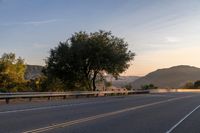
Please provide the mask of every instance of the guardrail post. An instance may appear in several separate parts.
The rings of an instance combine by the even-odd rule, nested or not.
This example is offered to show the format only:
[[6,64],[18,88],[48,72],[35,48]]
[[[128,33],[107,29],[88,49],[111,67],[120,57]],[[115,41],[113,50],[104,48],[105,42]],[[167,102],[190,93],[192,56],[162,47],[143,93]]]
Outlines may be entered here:
[[68,97],[65,95],[64,94],[63,99],[66,99]]
[[50,97],[49,95],[48,100],[51,100],[51,96]]
[[131,91],[110,91],[94,92],[77,92],[61,93],[38,93],[30,93],[32,92],[26,93],[6,93],[2,95],[0,95],[0,98],[5,100],[6,104],[10,104],[9,103],[11,99],[24,98],[29,99],[29,101],[32,101],[33,98],[48,98],[49,101],[55,97],[60,97],[64,99],[72,97],[74,98],[83,97],[81,96],[90,97],[106,96],[110,96],[125,95],[138,94],[142,94],[149,93],[149,91],[147,90],[133,90]]
[[9,104],[9,100],[11,99],[7,98],[4,100],[6,100],[6,104]]
[[31,96],[29,99],[29,102],[33,101],[32,100]]

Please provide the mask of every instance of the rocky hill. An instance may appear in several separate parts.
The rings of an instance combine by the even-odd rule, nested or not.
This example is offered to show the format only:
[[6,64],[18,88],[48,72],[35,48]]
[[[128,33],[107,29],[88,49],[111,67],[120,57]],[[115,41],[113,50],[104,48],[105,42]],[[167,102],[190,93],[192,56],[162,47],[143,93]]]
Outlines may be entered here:
[[26,67],[25,78],[26,80],[33,79],[40,76],[42,73],[43,66],[42,68],[42,66],[34,65],[27,65]]
[[151,83],[160,88],[178,88],[182,87],[185,83],[189,81],[193,81],[200,80],[200,68],[195,67],[191,66],[182,65],[180,66],[175,66],[170,68],[160,69],[150,73],[145,76],[140,78],[136,80],[132,83],[133,88],[138,89],[140,89],[142,85],[149,84]]
[[106,77],[106,80],[112,82],[112,85],[116,87],[124,87],[126,85],[130,84],[135,81],[135,80],[139,78],[138,76],[119,76],[117,80],[114,78],[113,79],[110,75],[110,77]]
[[[30,80],[28,79],[33,79],[40,76],[41,74],[42,76],[42,72],[43,66],[33,65],[28,65],[26,66],[25,79]],[[122,87],[128,84],[133,82],[135,80],[139,78],[140,77],[134,76],[121,76],[117,79],[119,80],[115,80],[114,78],[111,78],[111,76],[105,78],[110,81],[111,79],[112,81],[112,85],[116,86],[117,87]]]

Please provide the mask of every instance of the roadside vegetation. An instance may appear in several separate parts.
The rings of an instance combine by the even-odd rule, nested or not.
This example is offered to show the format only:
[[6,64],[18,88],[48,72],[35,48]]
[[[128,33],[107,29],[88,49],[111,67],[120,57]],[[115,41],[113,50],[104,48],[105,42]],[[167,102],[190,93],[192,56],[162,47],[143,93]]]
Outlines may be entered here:
[[126,88],[128,90],[132,90],[133,89],[131,83],[127,84],[123,87]]
[[[24,79],[26,67],[26,65],[21,57],[16,58],[15,53],[4,53],[0,59],[0,92],[7,92],[30,91],[65,91],[86,90],[95,91],[98,89],[96,83],[105,81],[105,75],[109,74],[116,78],[129,67],[130,63],[134,58],[135,54],[128,50],[128,43],[125,42],[124,39],[116,37],[110,32],[100,31],[92,33],[81,32],[75,33],[65,42],[60,42],[58,46],[50,50],[50,54],[46,61],[46,65],[43,70],[43,75],[39,77],[33,79],[27,80]],[[106,85],[109,86],[109,84]]]
[[155,89],[159,88],[153,84],[144,84],[146,85],[142,85],[141,88],[143,90]]
[[20,58],[22,57],[16,58],[16,57],[14,53],[5,54],[7,53],[3,54],[1,58],[0,59],[0,91],[3,92],[9,92],[24,91],[26,88],[27,90],[30,89],[26,87],[26,82],[24,78],[25,69],[24,59]]
[[200,80],[198,80],[194,82],[187,82],[183,87],[183,88],[188,89],[200,89]]

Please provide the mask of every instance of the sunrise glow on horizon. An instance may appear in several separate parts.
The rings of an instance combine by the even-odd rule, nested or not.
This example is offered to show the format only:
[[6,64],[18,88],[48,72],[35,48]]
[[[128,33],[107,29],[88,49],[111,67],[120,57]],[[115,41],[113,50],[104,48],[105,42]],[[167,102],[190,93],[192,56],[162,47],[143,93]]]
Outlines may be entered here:
[[180,65],[188,65],[198,67],[200,67],[199,56],[200,58],[200,23],[200,0],[114,0],[83,0],[73,1],[75,0],[57,0],[0,0],[0,55],[7,52],[14,52],[16,55],[24,58],[27,64],[38,65],[44,65],[45,63],[44,59],[49,56],[49,50],[57,46],[60,41],[65,41],[75,32],[83,31],[90,32],[98,31],[100,29],[107,31],[112,31],[113,35],[123,38],[128,42],[130,50],[136,53],[135,59],[130,67],[123,75],[127,75],[142,76],[157,69],[165,68]]

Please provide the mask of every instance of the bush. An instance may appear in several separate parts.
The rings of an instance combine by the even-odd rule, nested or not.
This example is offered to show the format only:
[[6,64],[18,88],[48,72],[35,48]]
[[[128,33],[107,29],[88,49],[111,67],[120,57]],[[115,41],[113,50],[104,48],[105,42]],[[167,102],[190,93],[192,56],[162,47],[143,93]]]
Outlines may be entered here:
[[0,92],[4,93],[9,91],[5,88],[0,88]]
[[105,81],[105,86],[107,87],[111,87],[112,85],[112,83],[108,81]]
[[145,84],[147,85],[143,85],[140,87],[144,90],[153,89],[157,89],[159,87],[157,87],[153,84]]
[[195,82],[194,83],[194,88],[199,89],[200,89],[200,80],[199,80]]
[[16,86],[9,91],[13,92],[28,92],[32,91],[32,88],[29,87],[25,84],[21,84]]
[[194,83],[192,82],[187,82],[183,87],[183,88],[188,89],[193,89],[194,87]]
[[43,79],[40,85],[40,90],[43,91],[65,91],[65,85],[61,80],[57,78],[53,79],[49,79],[45,78],[47,79]]
[[198,80],[194,82],[187,82],[183,87],[183,88],[188,89],[200,89],[200,80]]
[[131,90],[132,89],[132,85],[130,84],[128,84],[123,87],[127,89],[127,90]]

